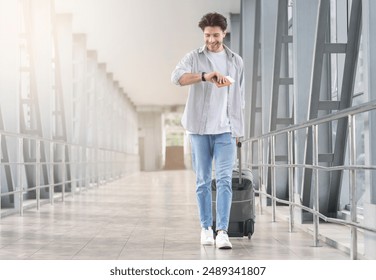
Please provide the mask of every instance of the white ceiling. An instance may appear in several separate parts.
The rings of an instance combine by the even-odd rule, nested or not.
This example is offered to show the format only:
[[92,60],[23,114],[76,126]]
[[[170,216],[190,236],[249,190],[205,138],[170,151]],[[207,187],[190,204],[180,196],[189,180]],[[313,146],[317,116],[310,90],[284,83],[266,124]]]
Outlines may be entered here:
[[56,11],[73,14],[73,31],[79,33],[85,33],[87,37],[87,49],[97,51],[99,62],[106,63],[108,72],[112,72],[114,76],[129,97],[136,106],[171,106],[185,104],[188,88],[175,86],[170,81],[170,76],[177,63],[185,53],[203,45],[202,32],[197,25],[203,14],[210,12],[220,12],[229,19],[230,13],[240,13],[240,0],[56,0]]

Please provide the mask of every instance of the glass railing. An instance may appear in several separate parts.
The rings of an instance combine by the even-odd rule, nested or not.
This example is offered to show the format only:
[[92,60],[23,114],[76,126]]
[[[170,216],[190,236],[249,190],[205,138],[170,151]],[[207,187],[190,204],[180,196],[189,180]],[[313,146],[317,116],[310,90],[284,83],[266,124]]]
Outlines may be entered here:
[[54,204],[55,200],[64,201],[65,197],[116,180],[125,175],[138,170],[139,166],[138,155],[114,150],[91,147],[51,140],[29,135],[0,131],[0,202],[1,216],[17,213],[23,215],[24,209],[35,207],[39,209],[42,203]]
[[[358,135],[356,134],[355,125],[355,117],[360,114],[369,113],[376,109],[376,101],[372,101],[343,110],[299,124],[286,127],[260,136],[247,139],[242,141],[244,149],[247,155],[245,161],[242,165],[258,172],[258,188],[254,191],[259,194],[261,212],[263,205],[263,199],[268,198],[270,202],[273,222],[275,222],[277,203],[289,206],[289,228],[291,232],[294,225],[294,208],[296,207],[313,214],[313,240],[314,246],[318,246],[319,238],[319,220],[321,219],[327,222],[334,223],[350,227],[350,255],[351,259],[358,259],[357,239],[358,230],[362,230],[376,232],[376,228],[370,227],[365,225],[366,223],[358,221],[358,200],[357,189],[364,186],[359,185],[359,179],[356,174],[358,172],[363,172],[367,170],[376,170],[376,166],[368,165],[363,161],[360,165],[356,158],[356,143]],[[325,172],[335,171],[340,170],[348,172],[349,176],[349,188],[343,188],[343,191],[349,191],[350,205],[349,204],[350,220],[328,217],[322,214],[319,208],[320,203],[319,186],[320,177]],[[323,124],[337,121],[342,118],[348,118],[348,140],[346,144],[348,153],[348,164],[339,166],[325,166],[319,164],[319,144],[318,137],[319,131],[318,127]],[[294,199],[297,179],[298,169],[302,170],[307,169],[312,169],[312,206],[307,206],[300,203],[299,199]],[[312,164],[305,164],[297,163],[294,157],[294,150],[300,149],[304,151],[305,147],[296,147],[297,142],[294,139],[296,133],[300,130],[308,131],[310,129],[312,133],[305,133],[306,137],[311,134],[312,140]],[[277,197],[276,171],[279,168],[286,168],[288,175],[288,199],[282,199]],[[276,137],[283,135],[287,138],[287,162],[276,162]],[[269,183],[270,191],[266,191]]]

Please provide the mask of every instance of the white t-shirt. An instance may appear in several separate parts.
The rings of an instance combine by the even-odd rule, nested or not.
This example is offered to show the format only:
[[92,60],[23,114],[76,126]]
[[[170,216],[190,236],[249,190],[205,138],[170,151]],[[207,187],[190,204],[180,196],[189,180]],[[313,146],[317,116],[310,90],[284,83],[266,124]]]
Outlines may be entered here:
[[[210,104],[207,121],[204,134],[219,134],[227,132],[231,132],[230,123],[228,115],[227,101],[228,99],[228,87],[223,87],[219,88],[213,84],[212,91],[210,95]],[[227,56],[225,50],[219,52],[208,52],[208,57],[213,66],[213,71],[217,71],[226,76],[228,75]]]

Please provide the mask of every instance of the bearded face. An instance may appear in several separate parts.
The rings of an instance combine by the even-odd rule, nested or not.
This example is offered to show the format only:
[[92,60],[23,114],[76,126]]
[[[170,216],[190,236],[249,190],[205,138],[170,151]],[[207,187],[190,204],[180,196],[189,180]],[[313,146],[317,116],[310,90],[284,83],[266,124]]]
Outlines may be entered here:
[[221,28],[217,26],[211,27],[213,26],[206,26],[204,30],[204,38],[205,44],[209,51],[214,52],[219,52],[223,50],[223,41],[225,37],[226,33],[226,32],[221,29]]

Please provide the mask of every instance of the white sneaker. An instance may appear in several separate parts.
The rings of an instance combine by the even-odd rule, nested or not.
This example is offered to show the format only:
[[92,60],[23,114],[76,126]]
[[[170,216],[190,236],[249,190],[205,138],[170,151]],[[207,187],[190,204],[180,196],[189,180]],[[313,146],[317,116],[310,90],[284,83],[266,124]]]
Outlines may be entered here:
[[207,229],[202,228],[201,233],[201,244],[204,245],[214,245],[214,242],[213,231],[211,227],[210,227]]
[[232,245],[229,239],[227,232],[220,230],[217,235],[216,238],[216,247],[219,249],[232,249]]

